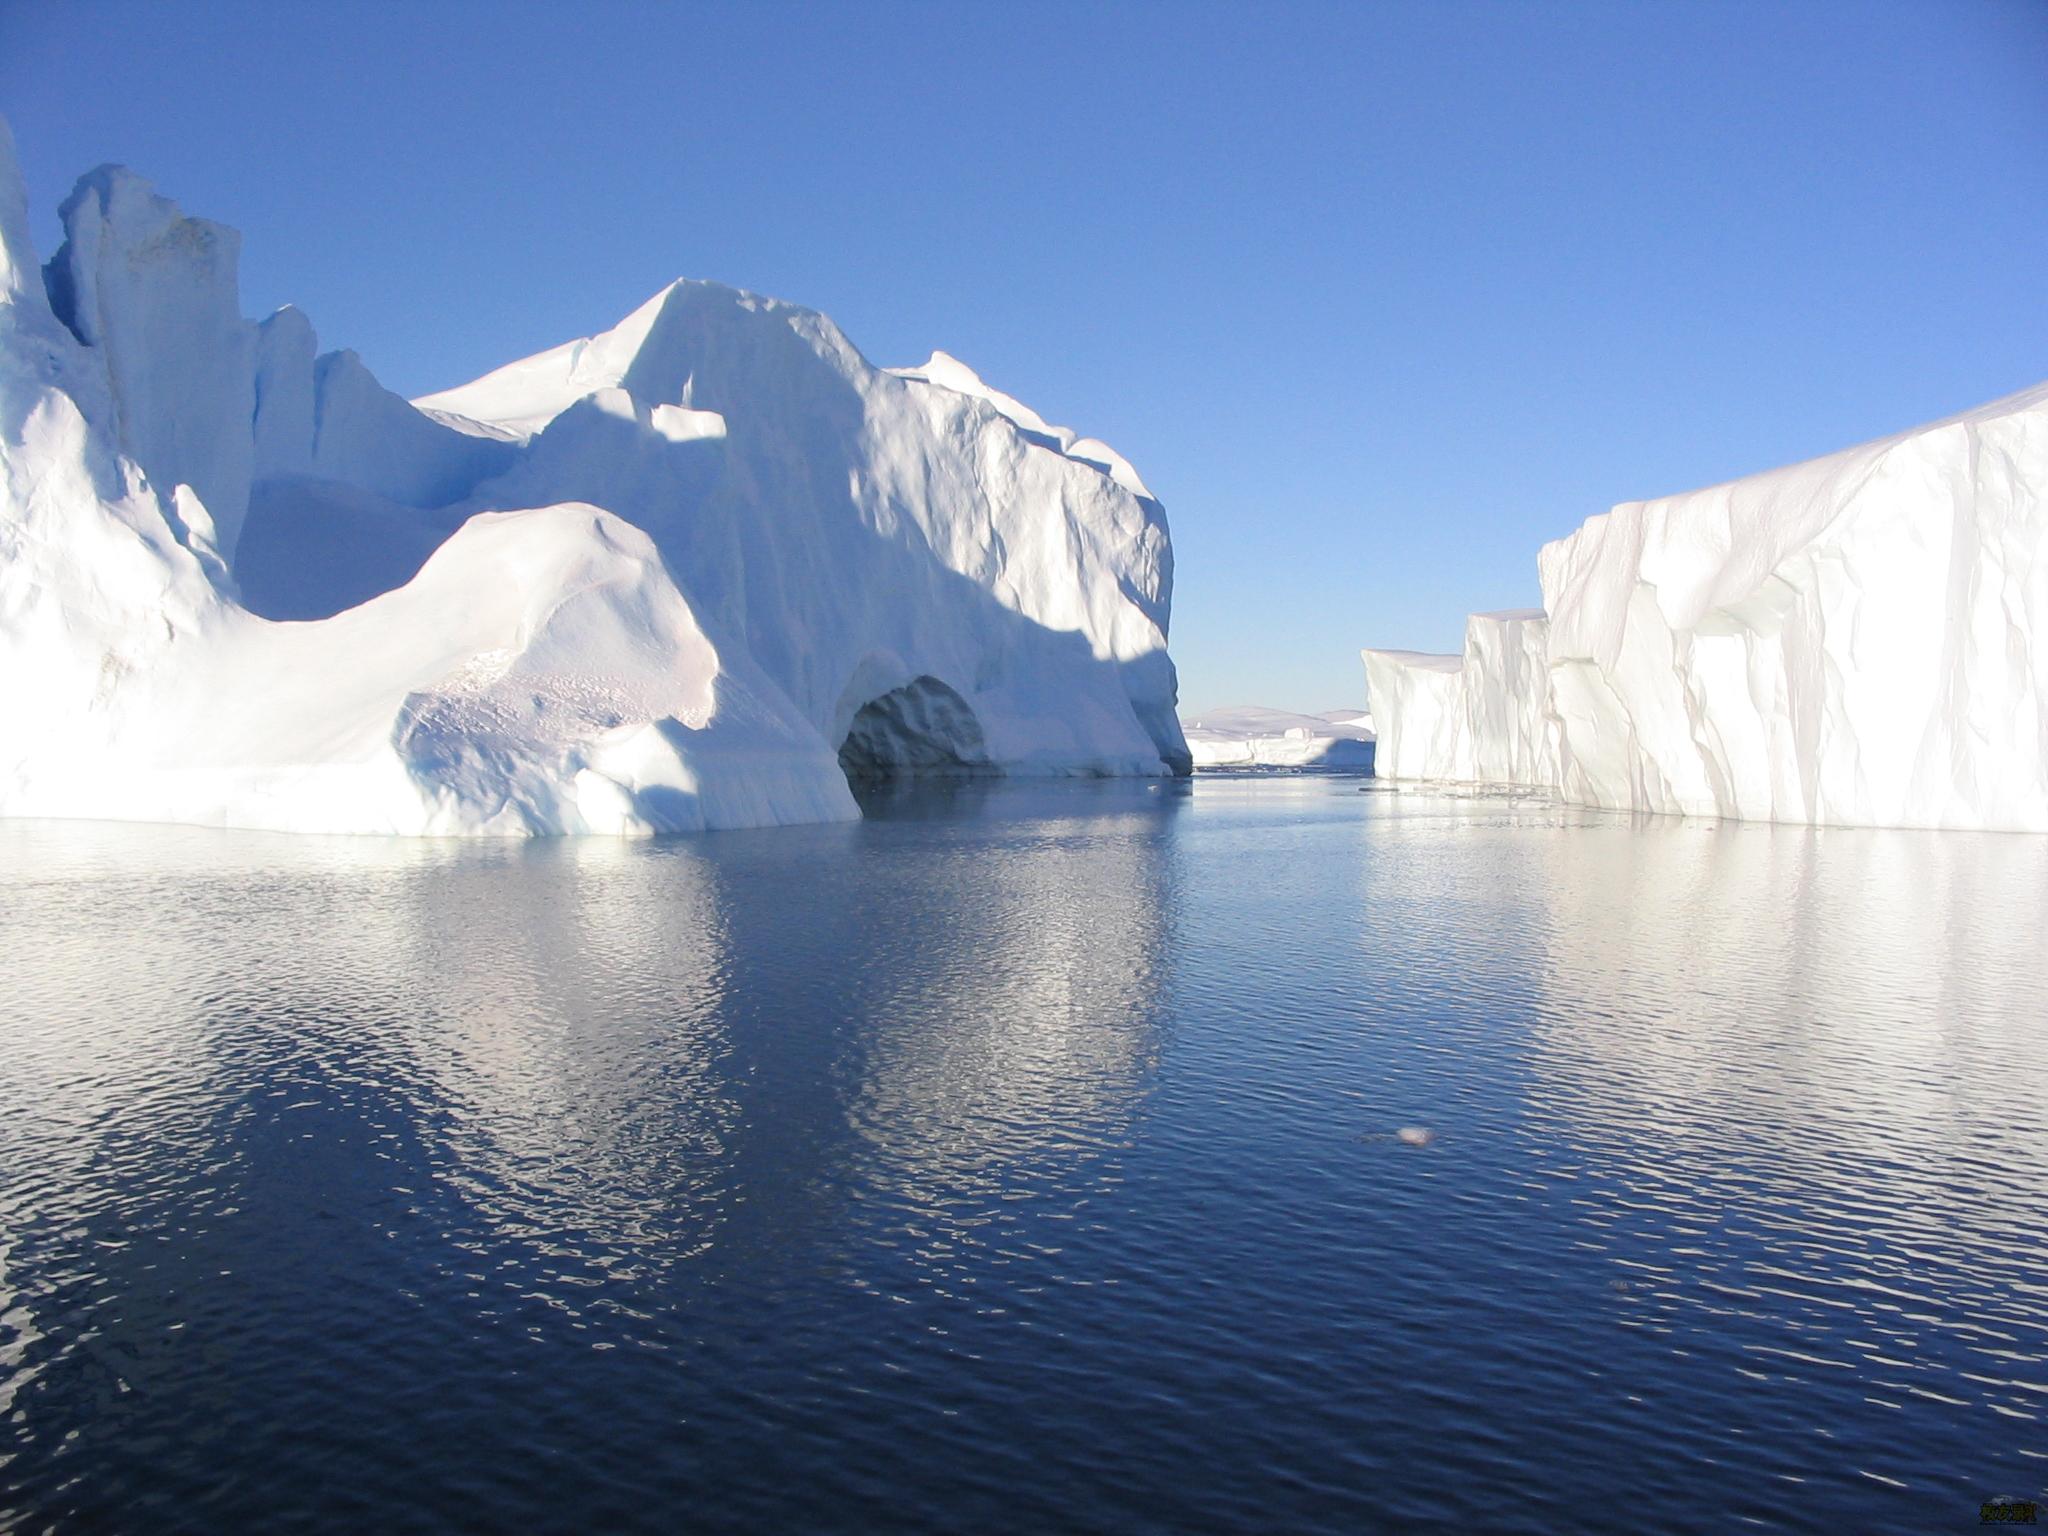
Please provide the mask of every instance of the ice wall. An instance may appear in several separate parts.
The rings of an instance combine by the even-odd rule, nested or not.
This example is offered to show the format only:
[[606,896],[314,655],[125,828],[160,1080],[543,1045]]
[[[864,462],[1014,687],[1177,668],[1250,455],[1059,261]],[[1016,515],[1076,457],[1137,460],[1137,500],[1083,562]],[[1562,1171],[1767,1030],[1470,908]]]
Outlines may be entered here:
[[1916,430],[1798,465],[1688,494],[1622,505],[1543,549],[1538,561],[1548,627],[1529,626],[1521,646],[1474,629],[1456,671],[1380,651],[1367,654],[1384,774],[1545,784],[1574,804],[1815,824],[2048,831],[2048,385]]
[[1362,652],[1379,740],[1375,771],[1380,777],[1437,779],[1509,784],[1544,784],[1555,774],[1556,742],[1545,708],[1546,620],[1541,610],[1517,610],[1468,616],[1464,652],[1458,656],[1372,649]]

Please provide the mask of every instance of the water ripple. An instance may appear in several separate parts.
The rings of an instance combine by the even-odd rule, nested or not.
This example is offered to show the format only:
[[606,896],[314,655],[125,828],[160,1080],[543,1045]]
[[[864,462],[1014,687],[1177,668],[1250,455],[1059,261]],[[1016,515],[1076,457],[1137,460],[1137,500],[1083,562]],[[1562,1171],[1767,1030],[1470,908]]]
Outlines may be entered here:
[[1919,1530],[1970,1522],[1983,1499],[2048,1496],[2048,1007],[2048,839],[1731,827],[1379,791],[1336,777],[971,789],[881,804],[863,825],[650,842],[499,848],[88,826],[0,825],[0,1531],[259,1528],[1017,1531],[1806,1529]]

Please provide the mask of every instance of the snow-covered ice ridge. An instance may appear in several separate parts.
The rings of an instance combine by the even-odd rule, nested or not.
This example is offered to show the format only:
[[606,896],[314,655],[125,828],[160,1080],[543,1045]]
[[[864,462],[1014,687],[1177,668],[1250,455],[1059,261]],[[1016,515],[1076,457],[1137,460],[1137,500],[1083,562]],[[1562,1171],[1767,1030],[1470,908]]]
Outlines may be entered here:
[[1807,824],[2048,831],[2048,384],[1927,426],[1812,461],[1696,492],[1619,506],[1540,551],[1541,611],[1472,617],[1462,658],[1368,649],[1363,656],[1379,734],[1377,771],[1385,776],[1545,786],[1572,804]]
[[1372,764],[1374,734],[1372,716],[1364,709],[1350,707],[1309,716],[1260,706],[1233,706],[1185,718],[1181,722],[1196,769],[1274,767],[1369,768]]
[[1189,771],[1166,640],[1173,560],[1164,512],[1129,465],[1105,446],[1048,424],[941,353],[919,370],[877,370],[822,314],[707,282],[676,282],[614,327],[412,404],[383,389],[352,352],[319,353],[310,323],[290,307],[254,324],[238,310],[236,232],[184,214],[125,169],[93,171],[63,206],[64,246],[39,267],[10,134],[0,126],[0,814],[163,820],[282,830],[418,834],[640,832],[856,818],[847,776],[897,771],[1159,774]]

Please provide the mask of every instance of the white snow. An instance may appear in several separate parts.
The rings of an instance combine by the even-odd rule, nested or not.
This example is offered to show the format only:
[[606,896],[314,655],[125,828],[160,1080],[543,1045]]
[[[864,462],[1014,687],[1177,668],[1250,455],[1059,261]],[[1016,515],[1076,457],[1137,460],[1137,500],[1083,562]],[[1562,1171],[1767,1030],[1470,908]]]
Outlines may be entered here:
[[1365,665],[1381,734],[1379,772],[1394,777],[1500,781],[1549,787],[1572,804],[1812,824],[2048,831],[2048,384],[1931,425],[1813,461],[1687,494],[1621,505],[1541,550],[1539,572],[1546,614],[1474,618],[1462,659],[1368,650]]
[[1259,706],[1236,706],[1206,711],[1181,721],[1196,768],[1291,767],[1368,768],[1372,763],[1374,734],[1371,714],[1359,709],[1334,710],[1318,715],[1305,715]]
[[66,244],[38,271],[10,135],[0,126],[0,814],[171,820],[294,830],[417,833],[633,832],[854,817],[846,770],[915,771],[1158,773],[1188,770],[1166,638],[1172,556],[1163,512],[1124,462],[989,390],[960,364],[942,380],[873,369],[824,316],[712,283],[674,283],[617,326],[412,405],[383,389],[351,352],[319,354],[311,324],[290,308],[254,325],[236,307],[234,232],[191,218],[118,167],[91,174],[63,208]]

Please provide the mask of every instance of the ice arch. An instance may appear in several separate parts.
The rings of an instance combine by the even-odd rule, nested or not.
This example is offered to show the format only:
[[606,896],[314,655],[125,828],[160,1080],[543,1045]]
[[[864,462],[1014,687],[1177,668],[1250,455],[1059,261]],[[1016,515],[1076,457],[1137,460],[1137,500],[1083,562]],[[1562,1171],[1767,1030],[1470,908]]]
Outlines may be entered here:
[[982,728],[966,700],[955,690],[935,677],[923,674],[870,700],[855,711],[838,752],[839,763],[851,782],[931,775],[944,776],[991,774],[998,771],[988,755]]

